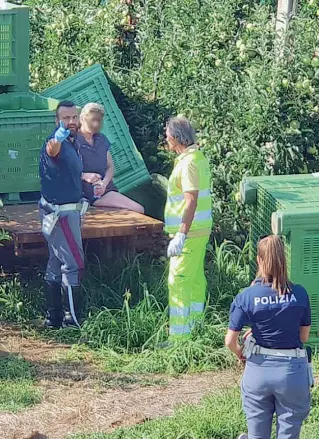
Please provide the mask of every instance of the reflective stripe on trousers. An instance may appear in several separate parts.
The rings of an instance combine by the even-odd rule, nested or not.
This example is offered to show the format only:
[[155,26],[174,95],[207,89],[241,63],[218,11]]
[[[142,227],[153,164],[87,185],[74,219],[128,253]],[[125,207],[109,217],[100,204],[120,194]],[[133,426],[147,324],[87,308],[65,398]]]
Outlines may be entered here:
[[170,338],[181,337],[189,337],[195,320],[201,318],[204,310],[206,293],[206,280],[204,272],[204,261],[208,240],[208,236],[204,237],[190,238],[186,240],[182,255],[178,257],[174,257],[170,259],[170,268],[168,282],[169,289],[170,321]]
[[191,302],[191,304],[190,309],[191,313],[203,313],[204,311],[204,306],[205,306],[204,302]]
[[176,325],[178,324],[172,325],[170,327],[170,336],[175,336],[173,335],[182,336],[186,336],[190,334],[190,325],[187,323],[183,324],[185,325]]
[[77,318],[75,311],[73,295],[72,287],[71,285],[67,285],[68,299],[69,303],[70,313],[76,325],[76,326],[80,328],[80,325]]
[[171,321],[176,322],[177,320],[184,323],[180,324],[174,324],[170,325],[170,335],[181,335],[190,334],[191,330],[197,321],[203,317],[204,313],[205,303],[203,302],[191,302],[190,307],[179,307],[173,306],[169,308],[170,315]]
[[194,312],[195,313],[203,313],[205,304],[204,302],[191,302],[190,307],[173,307],[175,306],[170,307],[170,314],[173,316],[189,317],[190,313]]

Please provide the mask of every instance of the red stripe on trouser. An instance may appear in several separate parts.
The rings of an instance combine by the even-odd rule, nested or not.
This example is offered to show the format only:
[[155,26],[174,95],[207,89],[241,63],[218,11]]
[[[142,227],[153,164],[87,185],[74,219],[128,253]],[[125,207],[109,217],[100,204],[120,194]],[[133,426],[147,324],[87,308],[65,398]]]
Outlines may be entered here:
[[69,247],[79,270],[83,270],[84,268],[84,262],[80,252],[79,249],[78,245],[74,237],[71,229],[69,225],[67,216],[60,218],[60,224],[66,240]]

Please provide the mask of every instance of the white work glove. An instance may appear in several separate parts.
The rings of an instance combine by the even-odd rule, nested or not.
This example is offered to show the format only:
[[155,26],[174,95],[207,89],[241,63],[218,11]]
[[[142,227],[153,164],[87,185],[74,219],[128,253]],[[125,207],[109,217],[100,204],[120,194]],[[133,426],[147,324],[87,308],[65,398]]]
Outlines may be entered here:
[[168,258],[178,256],[180,256],[182,252],[186,238],[186,235],[183,233],[177,232],[173,239],[170,241],[167,252],[167,256]]

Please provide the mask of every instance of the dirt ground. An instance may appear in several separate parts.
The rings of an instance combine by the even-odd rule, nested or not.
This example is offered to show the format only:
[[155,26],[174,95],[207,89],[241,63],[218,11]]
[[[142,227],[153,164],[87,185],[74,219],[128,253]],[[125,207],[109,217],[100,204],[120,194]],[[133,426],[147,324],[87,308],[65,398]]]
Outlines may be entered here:
[[115,374],[103,373],[91,362],[89,357],[80,363],[57,363],[57,357],[64,351],[70,349],[69,346],[25,337],[18,331],[2,327],[0,331],[0,355],[19,354],[35,365],[39,387],[44,391],[44,398],[40,404],[15,414],[9,413],[0,413],[0,437],[7,439],[23,439],[29,437],[32,431],[38,431],[43,435],[43,439],[64,439],[68,434],[80,432],[108,432],[119,427],[137,424],[156,417],[171,415],[178,406],[185,404],[197,404],[204,396],[222,388],[238,384],[238,371],[233,372],[206,373],[198,375],[185,375],[175,378],[164,376]]

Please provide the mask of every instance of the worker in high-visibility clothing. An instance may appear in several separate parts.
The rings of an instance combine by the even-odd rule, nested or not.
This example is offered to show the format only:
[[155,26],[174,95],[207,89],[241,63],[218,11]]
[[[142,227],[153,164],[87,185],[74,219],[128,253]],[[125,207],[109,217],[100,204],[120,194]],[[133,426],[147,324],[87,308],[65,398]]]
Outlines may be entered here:
[[169,179],[165,212],[165,229],[171,238],[168,248],[168,255],[170,263],[168,283],[169,291],[169,308],[170,316],[169,343],[188,338],[195,323],[203,318],[206,298],[206,280],[204,270],[204,264],[206,249],[212,229],[212,211],[211,178],[209,165],[208,161],[197,145],[195,131],[190,122],[185,117],[179,116],[169,120],[166,130],[167,143],[169,150],[177,154],[174,168]]

